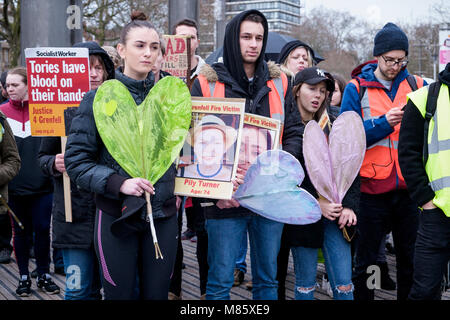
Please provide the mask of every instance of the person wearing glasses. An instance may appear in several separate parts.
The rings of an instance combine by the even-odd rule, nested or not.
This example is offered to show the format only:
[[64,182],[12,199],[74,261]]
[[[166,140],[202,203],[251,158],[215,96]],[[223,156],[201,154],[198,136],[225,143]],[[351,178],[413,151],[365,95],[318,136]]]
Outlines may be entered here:
[[375,268],[381,241],[383,240],[387,230],[391,229],[396,250],[397,276],[397,300],[407,299],[413,280],[413,255],[418,223],[418,206],[409,195],[398,161],[398,145],[400,125],[404,113],[402,109],[407,101],[407,94],[413,91],[412,87],[421,87],[427,83],[419,76],[410,76],[406,68],[408,61],[408,37],[396,24],[388,23],[375,35],[373,53],[375,59],[357,67],[352,73],[352,79],[345,89],[341,105],[341,113],[348,111],[355,111],[361,116],[365,129],[367,149],[360,172],[361,180],[361,194],[357,230],[357,239],[353,280],[355,300],[374,300],[374,289],[381,287],[376,278],[381,272],[379,268]]

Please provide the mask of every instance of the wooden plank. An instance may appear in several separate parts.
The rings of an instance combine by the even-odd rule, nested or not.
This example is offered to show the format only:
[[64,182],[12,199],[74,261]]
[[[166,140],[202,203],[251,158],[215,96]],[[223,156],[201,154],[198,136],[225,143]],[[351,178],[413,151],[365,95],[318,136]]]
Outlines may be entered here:
[[4,299],[9,300],[22,300],[21,297],[16,296],[15,293],[15,287],[7,280],[8,276],[8,275],[3,268],[0,268],[0,293]]
[[[17,296],[15,292],[17,288],[19,281],[19,279],[18,272],[12,272],[14,271],[8,268],[5,268],[5,266],[3,266],[0,268],[2,272],[1,276],[0,276],[2,281],[3,279],[3,284],[7,290],[11,295],[11,297],[10,295],[11,300],[44,300],[38,297],[33,295],[33,286],[32,289],[32,295],[28,297],[21,297]],[[8,266],[12,264],[12,262],[8,265]]]
[[[36,279],[32,279],[32,295],[28,297],[21,297],[22,299],[27,300],[59,300],[63,299],[63,295],[64,289],[58,284],[60,287],[60,293],[51,295],[38,288],[36,285]],[[7,272],[10,276],[5,278],[9,281],[10,289],[13,290],[15,296],[15,291],[17,287],[19,280],[19,273],[17,263],[13,257],[11,263],[7,265],[10,268],[7,268]],[[30,258],[29,265],[29,270],[34,270],[36,267],[35,260]],[[52,278],[56,280],[55,274]],[[62,286],[65,287],[65,284]]]
[[[61,283],[56,274],[51,274],[53,281],[57,284],[60,289],[60,293],[56,294],[49,294],[37,287],[37,279],[32,279],[32,287],[33,293],[38,297],[43,299],[41,300],[62,300],[64,296],[64,293],[65,283]],[[29,264],[29,270],[35,270],[37,266],[36,265],[35,259],[30,259]]]
[[[0,265],[0,300],[61,300],[64,298],[65,286],[65,277],[57,274],[51,273],[54,281],[60,288],[60,293],[56,295],[49,295],[36,288],[36,279],[32,280],[32,288],[33,292],[30,297],[19,297],[15,295],[19,277],[18,267],[13,256],[12,263]],[[196,256],[196,243],[186,240],[183,243],[184,258],[183,261],[186,265],[186,268],[182,270],[182,294],[183,300],[200,300],[198,264]],[[240,285],[231,289],[230,296],[232,300],[252,300],[252,295],[251,290],[247,290],[246,283],[251,280],[251,268],[250,253],[248,249],[246,260],[247,266],[247,271],[244,277],[244,282]],[[295,275],[292,254],[289,255],[287,274],[285,285],[286,287],[286,300],[293,300],[295,297],[294,291],[295,283]],[[319,286],[316,290],[314,296],[316,300],[332,300],[322,288],[322,276],[326,270],[324,264],[319,263],[317,269],[317,282]],[[375,290],[375,300],[396,300],[396,291]],[[386,257],[388,262],[390,275],[395,282],[396,280],[396,260],[394,255],[387,253]],[[36,266],[35,259],[30,259],[29,270],[34,270]],[[450,300],[450,291],[448,291],[442,296],[442,300]]]

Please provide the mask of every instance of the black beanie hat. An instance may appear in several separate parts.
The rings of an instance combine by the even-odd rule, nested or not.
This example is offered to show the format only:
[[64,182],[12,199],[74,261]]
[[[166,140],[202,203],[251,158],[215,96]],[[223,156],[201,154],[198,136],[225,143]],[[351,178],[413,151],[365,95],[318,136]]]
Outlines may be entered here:
[[299,40],[294,40],[285,44],[281,50],[278,56],[277,61],[278,64],[283,64],[291,52],[295,49],[299,47],[304,47],[308,49],[311,54],[313,61],[315,57],[314,52],[310,46],[303,42]]
[[389,22],[377,33],[374,39],[374,43],[373,54],[375,57],[387,52],[394,50],[404,50],[406,53],[406,57],[408,54],[408,39],[405,33],[396,25],[390,22]]

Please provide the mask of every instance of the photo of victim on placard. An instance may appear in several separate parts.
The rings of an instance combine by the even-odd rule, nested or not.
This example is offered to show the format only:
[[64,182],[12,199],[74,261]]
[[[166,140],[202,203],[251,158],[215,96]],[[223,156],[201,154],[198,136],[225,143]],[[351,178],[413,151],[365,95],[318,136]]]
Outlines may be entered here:
[[232,180],[235,176],[238,164],[240,139],[244,116],[245,100],[241,99],[199,98],[192,97],[192,122],[183,148],[179,157],[175,189],[175,194],[189,196],[219,199],[231,199],[233,188]]
[[279,147],[280,133],[280,121],[275,119],[252,114],[245,113],[244,118],[244,123],[241,135],[241,140],[239,158],[239,166],[246,169],[255,162],[258,155],[266,151],[276,149]]

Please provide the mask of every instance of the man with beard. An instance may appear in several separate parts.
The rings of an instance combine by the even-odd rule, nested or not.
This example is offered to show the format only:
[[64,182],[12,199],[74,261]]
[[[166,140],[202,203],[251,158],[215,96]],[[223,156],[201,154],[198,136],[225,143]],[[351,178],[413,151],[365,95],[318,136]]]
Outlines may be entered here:
[[[363,120],[366,136],[367,148],[364,160],[360,171],[361,183],[360,215],[358,218],[354,276],[353,281],[355,287],[354,300],[374,300],[374,288],[379,288],[380,284],[367,282],[370,273],[367,268],[377,264],[377,258],[381,242],[388,230],[392,230],[396,252],[397,270],[397,299],[402,300],[407,299],[412,283],[414,247],[418,225],[418,207],[410,197],[398,162],[398,143],[400,126],[404,112],[402,109],[406,103],[406,95],[424,84],[423,78],[409,75],[406,68],[408,61],[408,39],[405,33],[393,23],[388,23],[375,35],[373,54],[376,60],[370,61],[356,68],[352,73],[353,79],[345,88],[340,112],[351,111],[358,112]],[[386,264],[379,268],[387,268]]]

